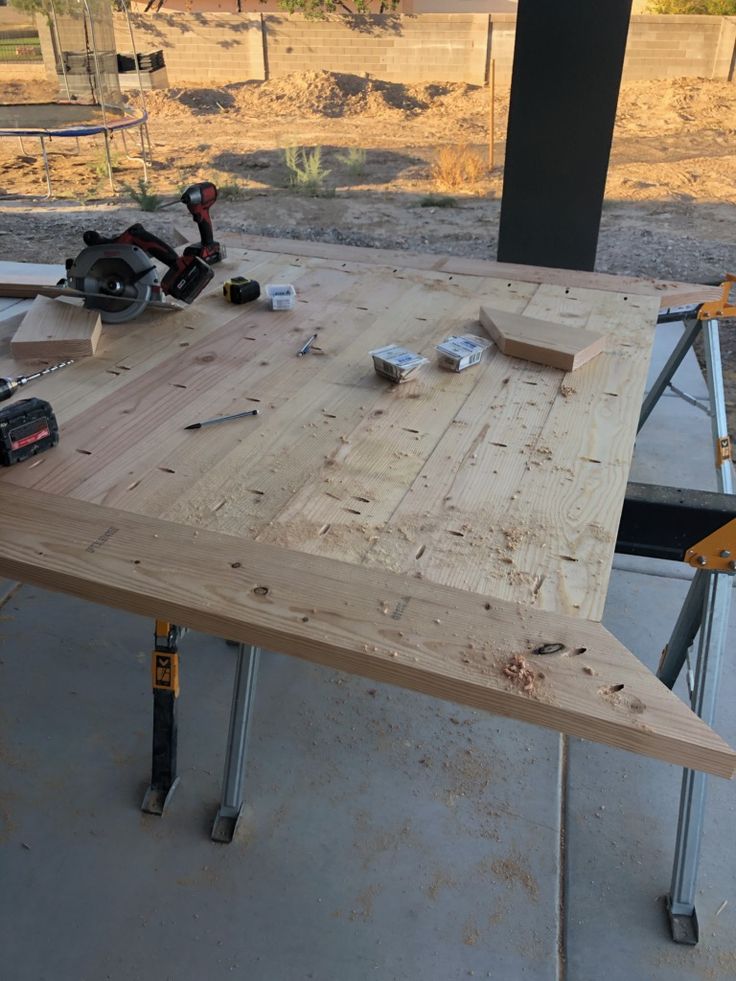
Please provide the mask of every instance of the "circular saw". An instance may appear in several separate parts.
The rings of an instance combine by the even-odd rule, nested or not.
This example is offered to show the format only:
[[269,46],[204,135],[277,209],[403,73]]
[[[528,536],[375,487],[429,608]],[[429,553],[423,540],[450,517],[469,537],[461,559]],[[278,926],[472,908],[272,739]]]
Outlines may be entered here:
[[156,268],[148,255],[139,247],[128,245],[94,245],[83,250],[67,269],[67,285],[84,295],[84,307],[100,310],[102,321],[114,323],[124,322],[135,318],[152,302],[162,300],[162,292]]
[[[103,322],[118,323],[132,320],[153,303],[160,303],[165,295],[187,304],[191,303],[213,278],[213,271],[203,259],[193,254],[178,255],[172,247],[139,224],[134,224],[116,237],[106,238],[94,231],[86,231],[83,237],[87,247],[74,259],[67,260],[67,276],[65,285],[83,295],[85,307],[99,310]],[[164,264],[168,269],[161,281],[154,260]]]

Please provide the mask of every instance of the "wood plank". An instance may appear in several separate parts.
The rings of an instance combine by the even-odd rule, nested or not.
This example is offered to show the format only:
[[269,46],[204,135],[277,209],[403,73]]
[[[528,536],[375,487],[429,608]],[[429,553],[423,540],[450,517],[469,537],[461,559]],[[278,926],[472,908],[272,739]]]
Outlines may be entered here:
[[228,232],[225,240],[244,249],[253,249],[335,260],[407,268],[442,271],[447,273],[505,279],[518,282],[543,283],[602,290],[635,295],[658,295],[661,308],[720,298],[720,288],[647,277],[622,276],[608,273],[578,271],[500,262],[441,254],[412,253],[408,251],[337,245],[330,243],[276,238]]
[[88,357],[95,354],[101,331],[101,320],[99,311],[89,310],[81,306],[60,300],[37,295],[10,342],[12,356],[23,361],[33,359],[47,361]]
[[579,327],[573,327],[558,323],[494,309],[485,305],[480,308],[479,321],[490,337],[505,355],[526,360],[572,372],[598,355],[606,344],[604,335]]
[[[599,624],[560,615],[546,614],[450,588],[238,539],[31,491],[19,496],[12,488],[0,487],[0,574],[148,616],[159,616],[205,632],[267,647],[325,665],[714,774],[731,778],[736,770],[736,754]],[[541,657],[533,651],[548,643],[564,644],[564,652]]]

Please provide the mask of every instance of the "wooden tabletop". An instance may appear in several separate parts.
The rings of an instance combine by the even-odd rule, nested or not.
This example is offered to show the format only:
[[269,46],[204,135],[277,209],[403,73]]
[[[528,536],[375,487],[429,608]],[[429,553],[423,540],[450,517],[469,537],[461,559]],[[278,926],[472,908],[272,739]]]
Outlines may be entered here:
[[[486,275],[475,265],[469,273],[377,263],[346,248],[337,256],[307,255],[297,241],[279,251],[232,247],[209,290],[190,307],[176,314],[145,314],[134,323],[105,326],[96,356],[40,381],[26,392],[50,400],[61,423],[61,444],[52,451],[0,473],[4,499],[41,501],[17,496],[21,488],[50,495],[83,519],[76,502],[108,507],[142,519],[163,519],[183,529],[219,533],[219,538],[281,549],[285,563],[295,552],[337,562],[358,589],[379,588],[375,572],[399,575],[409,596],[412,582],[484,597],[498,610],[514,607],[548,615],[549,636],[564,623],[598,621],[602,614],[660,298],[650,287],[587,274],[525,270],[524,279],[507,279],[501,266]],[[607,334],[604,352],[572,374],[504,356],[492,346],[479,365],[457,374],[438,368],[433,346],[450,334],[483,333],[477,318],[480,304]],[[265,283],[293,283],[298,294],[293,312],[271,312],[261,300],[238,308],[223,301],[222,280],[239,273]],[[394,385],[375,374],[369,350],[391,343],[403,345],[430,358],[406,384]],[[33,578],[33,561],[18,559],[28,537],[0,553],[0,572]],[[184,428],[193,422],[254,408],[260,415],[193,431]],[[0,346],[0,374],[17,374],[31,366],[10,360],[7,330]],[[526,699],[505,674],[494,682],[514,707]],[[680,761],[679,751],[658,752],[644,740],[637,750]],[[301,344],[317,333],[312,353],[296,357]],[[48,573],[43,584],[69,589]],[[545,723],[566,729],[553,711]],[[613,714],[624,730],[626,713]],[[328,661],[361,672],[359,665]]]

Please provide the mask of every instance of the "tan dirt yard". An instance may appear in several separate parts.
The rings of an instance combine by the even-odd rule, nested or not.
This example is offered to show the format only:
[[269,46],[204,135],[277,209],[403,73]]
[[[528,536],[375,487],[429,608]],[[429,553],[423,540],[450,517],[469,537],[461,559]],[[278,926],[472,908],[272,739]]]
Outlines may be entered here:
[[[232,231],[489,258],[495,257],[502,185],[504,140],[509,92],[498,91],[495,101],[495,169],[458,188],[445,188],[433,178],[432,165],[439,148],[467,144],[487,161],[489,102],[488,88],[456,83],[407,85],[327,72],[310,72],[264,82],[244,82],[216,88],[188,87],[148,93],[149,127],[154,159],[149,188],[166,196],[199,179],[211,179],[226,192],[213,210],[216,234]],[[695,77],[627,83],[622,86],[603,213],[597,261],[597,270],[704,282],[736,270],[736,84]],[[101,142],[83,141],[79,154],[73,141],[54,139],[49,150],[56,200],[28,199],[45,191],[38,141],[0,141],[0,238],[4,258],[52,262],[74,255],[82,248],[81,233],[90,226],[110,235],[139,219],[164,238],[189,221],[183,206],[144,215],[121,188],[138,183],[141,161],[128,159],[119,135],[113,142],[115,178],[122,191],[113,198],[108,187]],[[310,196],[290,189],[283,155],[286,146],[322,147],[322,164],[328,172],[321,196]],[[29,103],[54,97],[44,82],[10,82],[0,86],[0,102]],[[729,403],[736,404],[736,341],[726,324],[723,335]],[[349,147],[366,149],[364,172],[355,174],[341,158]],[[426,200],[429,194],[452,194],[456,206],[442,208]],[[134,155],[135,136],[127,144]]]

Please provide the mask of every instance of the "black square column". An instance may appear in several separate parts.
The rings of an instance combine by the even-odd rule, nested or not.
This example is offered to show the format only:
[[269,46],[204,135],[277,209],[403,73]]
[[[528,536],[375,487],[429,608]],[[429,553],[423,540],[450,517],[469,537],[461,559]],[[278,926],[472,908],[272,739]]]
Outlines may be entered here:
[[498,252],[498,261],[593,271],[632,0],[519,0],[510,102]]

